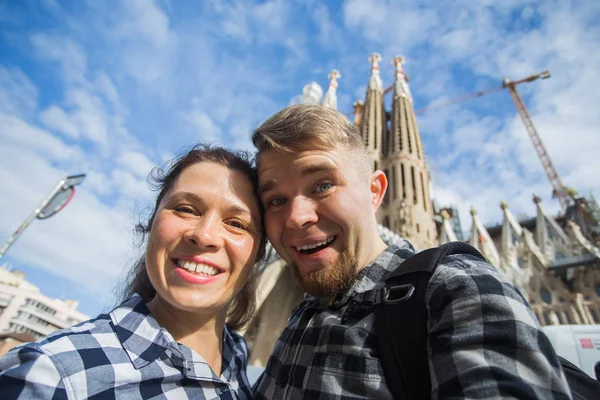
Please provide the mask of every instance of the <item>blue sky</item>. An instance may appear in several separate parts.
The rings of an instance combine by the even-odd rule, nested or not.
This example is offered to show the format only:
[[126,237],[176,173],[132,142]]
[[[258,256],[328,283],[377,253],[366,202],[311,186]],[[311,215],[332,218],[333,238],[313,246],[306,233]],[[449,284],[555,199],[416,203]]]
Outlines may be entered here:
[[[369,55],[376,51],[382,54],[381,72],[385,86],[393,82],[392,58],[399,53],[408,60],[405,66],[417,108],[501,84],[502,77],[517,79],[548,69],[553,78],[519,87],[545,145],[564,183],[584,194],[598,193],[600,97],[597,87],[600,68],[600,4],[594,1],[458,0],[451,2],[423,1],[225,1],[108,1],[0,0],[0,180],[4,195],[0,197],[0,240],[6,239],[62,176],[84,172],[89,175],[70,205],[50,220],[35,221],[3,260],[27,273],[30,280],[50,296],[80,299],[82,311],[92,316],[114,304],[113,291],[139,253],[132,231],[136,220],[153,198],[144,180],[153,166],[160,165],[181,148],[200,141],[219,142],[234,148],[250,149],[249,132],[268,116],[296,100],[305,84],[315,80],[326,90],[329,70],[339,69],[338,108],[346,114],[355,100],[364,96],[370,70]],[[458,204],[465,232],[470,229],[469,207],[473,204],[486,224],[501,221],[500,200],[507,200],[514,214],[533,214],[532,193],[542,196],[546,209],[557,213],[559,206],[550,196],[551,188],[507,92],[503,91],[465,103],[421,114],[418,119],[434,184],[434,196],[441,205]]]

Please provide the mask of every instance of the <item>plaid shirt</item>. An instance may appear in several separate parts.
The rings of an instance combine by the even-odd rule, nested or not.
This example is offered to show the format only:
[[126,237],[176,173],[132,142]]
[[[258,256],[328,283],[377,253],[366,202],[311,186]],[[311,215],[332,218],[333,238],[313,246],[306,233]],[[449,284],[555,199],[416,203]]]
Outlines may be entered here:
[[[486,398],[570,399],[570,392],[555,352],[525,300],[505,276],[489,264],[466,255],[452,255],[441,261],[430,281],[426,294],[428,313],[428,348],[433,398]],[[277,342],[264,373],[254,387],[256,399],[381,399],[392,398],[378,355],[373,311],[355,315],[344,324],[340,320],[347,307],[329,308],[329,299],[308,297],[293,313],[286,328]],[[403,261],[414,253],[412,246],[405,241],[399,246],[391,246],[361,271],[351,287],[335,299],[341,304],[352,295],[370,290]]]
[[2,399],[85,399],[89,398],[158,399],[249,399],[253,396],[246,375],[247,357],[247,347],[241,336],[225,328],[223,346],[223,372],[221,377],[216,376],[203,358],[187,346],[177,343],[173,338],[152,316],[146,305],[138,295],[133,295],[113,311],[70,328],[57,331],[39,342],[29,343],[13,349],[5,356],[0,359],[0,389]]

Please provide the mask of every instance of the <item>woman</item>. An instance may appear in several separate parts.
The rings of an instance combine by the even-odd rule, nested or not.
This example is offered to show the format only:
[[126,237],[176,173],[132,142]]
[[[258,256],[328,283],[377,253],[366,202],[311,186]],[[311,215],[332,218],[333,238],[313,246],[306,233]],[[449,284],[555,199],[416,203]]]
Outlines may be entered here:
[[174,161],[168,171],[153,176],[158,194],[152,214],[147,223],[137,227],[147,241],[145,255],[135,266],[124,292],[130,297],[110,313],[54,333],[40,341],[15,348],[0,360],[0,386],[3,399],[114,398],[139,399],[144,398],[244,399],[252,397],[246,374],[247,348],[241,336],[231,330],[241,326],[248,321],[254,310],[251,282],[253,264],[263,256],[265,241],[260,203],[255,195],[257,183],[255,170],[246,155],[208,146],[198,146]]

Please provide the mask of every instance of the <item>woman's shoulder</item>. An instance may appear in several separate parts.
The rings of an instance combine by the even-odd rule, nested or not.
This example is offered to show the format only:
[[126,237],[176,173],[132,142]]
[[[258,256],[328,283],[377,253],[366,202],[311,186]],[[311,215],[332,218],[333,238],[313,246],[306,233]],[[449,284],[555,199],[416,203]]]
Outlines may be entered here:
[[53,398],[65,395],[64,379],[73,376],[86,369],[97,355],[93,350],[102,346],[105,338],[110,331],[110,320],[107,314],[103,314],[94,319],[88,320],[69,328],[59,330],[36,342],[26,343],[12,349],[0,359],[0,385],[9,391],[15,391],[15,396],[10,395],[6,398],[26,398],[30,395],[41,396],[40,398]]

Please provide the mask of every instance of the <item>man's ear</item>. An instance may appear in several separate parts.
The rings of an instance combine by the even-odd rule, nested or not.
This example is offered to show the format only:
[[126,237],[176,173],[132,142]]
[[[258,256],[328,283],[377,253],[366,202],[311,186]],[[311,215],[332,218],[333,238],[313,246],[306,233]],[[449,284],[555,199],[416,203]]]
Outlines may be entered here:
[[388,183],[387,178],[383,171],[379,170],[372,173],[370,187],[372,202],[373,209],[373,213],[376,213],[383,200],[385,194],[387,189]]

